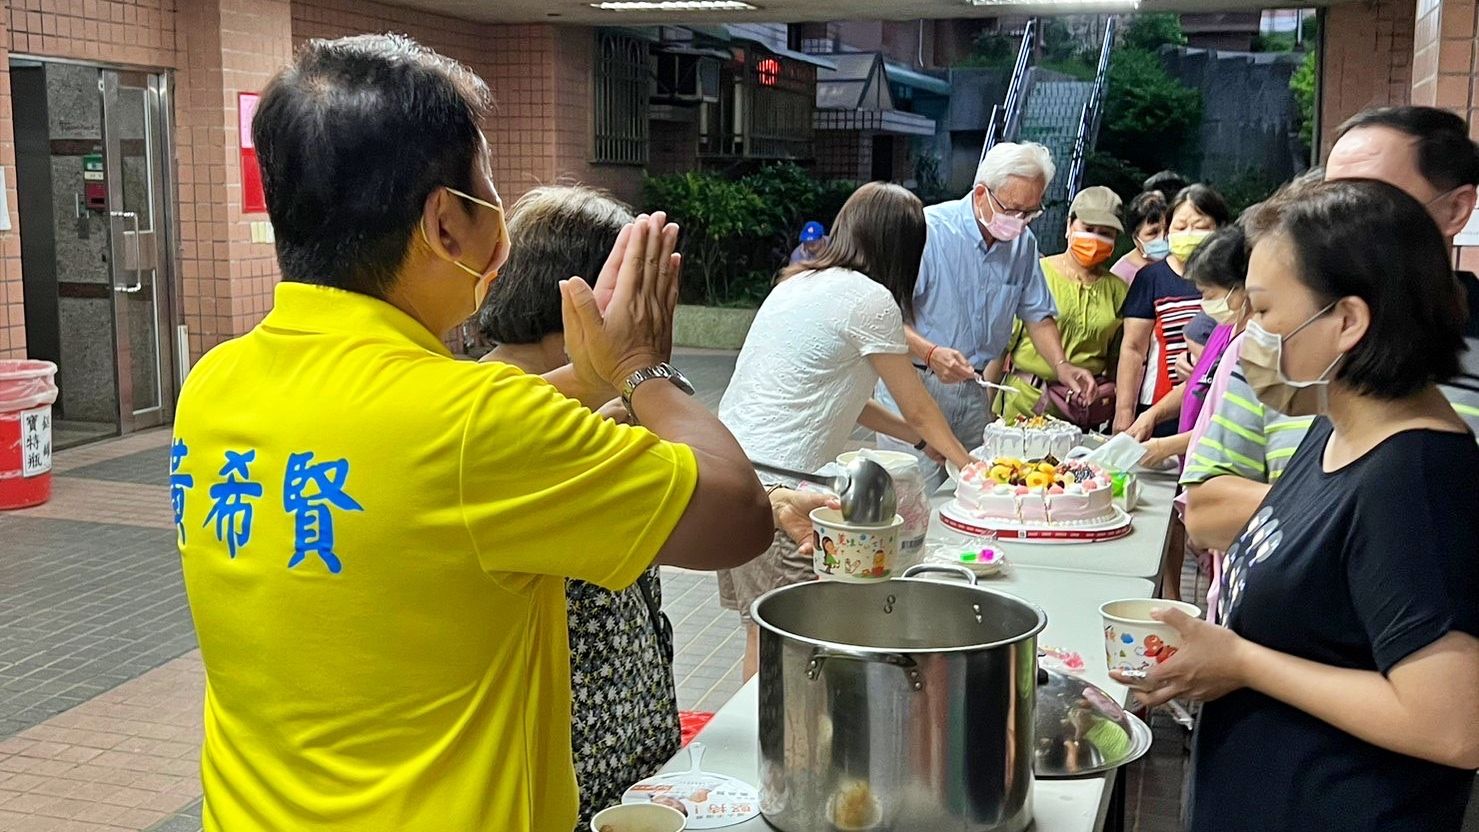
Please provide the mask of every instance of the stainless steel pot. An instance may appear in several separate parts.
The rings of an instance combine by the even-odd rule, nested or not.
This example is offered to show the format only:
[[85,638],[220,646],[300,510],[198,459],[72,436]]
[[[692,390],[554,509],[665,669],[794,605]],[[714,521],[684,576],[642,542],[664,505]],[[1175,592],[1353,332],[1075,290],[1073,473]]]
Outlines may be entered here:
[[907,571],[902,579],[864,585],[824,581],[788,586],[762,596],[751,609],[760,630],[759,713],[762,812],[770,823],[785,832],[1021,832],[1032,820],[1037,635],[1047,623],[1042,610],[1016,597],[977,586],[910,578],[925,571],[970,572],[952,567],[921,566]]

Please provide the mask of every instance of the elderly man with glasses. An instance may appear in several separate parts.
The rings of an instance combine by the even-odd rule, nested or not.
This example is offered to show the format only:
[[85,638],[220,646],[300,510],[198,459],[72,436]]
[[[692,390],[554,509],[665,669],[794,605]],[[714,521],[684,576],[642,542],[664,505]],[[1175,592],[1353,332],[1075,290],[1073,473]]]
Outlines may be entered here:
[[[1092,373],[1067,362],[1055,318],[1057,311],[1040,267],[1038,245],[1028,225],[1042,213],[1043,195],[1056,170],[1048,149],[1035,143],[1000,143],[992,147],[980,164],[973,190],[962,199],[926,208],[928,237],[914,294],[915,315],[906,332],[914,363],[960,439],[968,447],[979,446],[990,414],[988,391],[975,383],[991,365],[1003,356],[1011,337],[1014,319],[1021,318],[1028,338],[1055,371],[1056,379],[1083,397],[1091,394],[1096,384]],[[880,434],[879,446],[922,453]],[[886,407],[898,411],[881,384],[875,394]],[[934,482],[943,481],[943,470],[924,460]]]

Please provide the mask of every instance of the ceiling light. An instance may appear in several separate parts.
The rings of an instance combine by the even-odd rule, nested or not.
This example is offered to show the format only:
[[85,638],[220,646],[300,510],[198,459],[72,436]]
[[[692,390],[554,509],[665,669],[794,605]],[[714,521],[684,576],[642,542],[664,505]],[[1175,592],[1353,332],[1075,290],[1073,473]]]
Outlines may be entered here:
[[991,7],[1029,6],[1054,9],[1085,8],[1112,9],[1129,11],[1138,10],[1141,4],[1140,0],[967,0],[968,5]]
[[592,8],[609,11],[659,11],[700,12],[735,11],[754,11],[760,8],[743,0],[612,0],[607,2],[591,3]]

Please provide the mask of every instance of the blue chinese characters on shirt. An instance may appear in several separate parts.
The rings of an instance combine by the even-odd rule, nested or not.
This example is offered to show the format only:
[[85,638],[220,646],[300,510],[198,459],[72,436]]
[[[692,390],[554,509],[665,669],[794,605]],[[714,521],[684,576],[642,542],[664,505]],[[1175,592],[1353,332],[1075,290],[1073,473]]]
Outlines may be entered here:
[[180,471],[189,452],[188,447],[182,439],[176,438],[171,445],[169,482],[174,521],[176,525],[179,542],[182,544],[187,540],[183,522],[186,502],[186,490],[193,488],[194,476]]
[[230,557],[235,559],[239,547],[244,546],[250,541],[253,511],[251,500],[259,499],[264,493],[262,484],[250,481],[249,464],[255,460],[256,451],[235,452],[227,450],[225,454],[226,462],[218,473],[226,479],[211,486],[209,492],[213,505],[205,520],[207,525],[214,521],[217,540],[226,543]]
[[351,467],[345,459],[313,464],[313,452],[292,454],[289,458],[283,492],[284,507],[294,515],[295,542],[293,555],[288,564],[290,568],[299,565],[309,553],[317,554],[331,573],[338,574],[343,567],[334,549],[334,518],[330,508],[360,512],[364,508],[343,490]]
[[[281,511],[291,516],[293,541],[287,563],[289,569],[297,567],[314,554],[330,574],[340,574],[345,567],[335,544],[336,512],[362,512],[364,508],[346,489],[352,465],[348,459],[318,460],[313,450],[289,454],[282,476]],[[225,546],[228,557],[234,560],[251,543],[256,513],[267,490],[252,469],[257,460],[257,449],[224,451],[224,461],[206,492],[212,502],[203,525],[214,528],[215,539]],[[171,500],[180,543],[186,542],[184,519],[188,491],[194,488],[194,475],[184,470],[190,451],[184,439],[176,438],[171,446],[170,477]]]

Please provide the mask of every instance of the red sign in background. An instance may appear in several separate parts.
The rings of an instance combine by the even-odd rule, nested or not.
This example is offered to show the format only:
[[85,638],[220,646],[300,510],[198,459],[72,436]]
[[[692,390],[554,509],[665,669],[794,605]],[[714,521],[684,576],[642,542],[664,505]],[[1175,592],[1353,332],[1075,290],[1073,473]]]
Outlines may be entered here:
[[267,211],[260,167],[252,138],[252,120],[256,111],[260,96],[255,93],[238,93],[238,107],[240,142],[240,162],[242,197],[242,209],[244,213],[262,213]]

